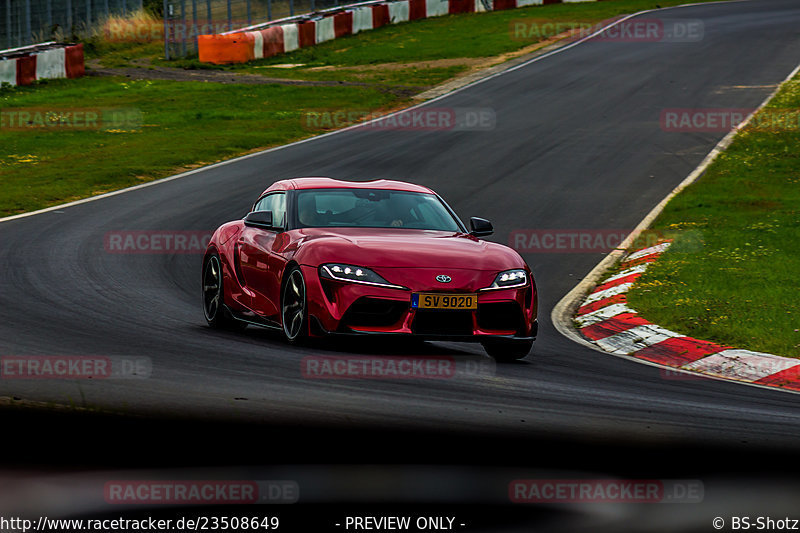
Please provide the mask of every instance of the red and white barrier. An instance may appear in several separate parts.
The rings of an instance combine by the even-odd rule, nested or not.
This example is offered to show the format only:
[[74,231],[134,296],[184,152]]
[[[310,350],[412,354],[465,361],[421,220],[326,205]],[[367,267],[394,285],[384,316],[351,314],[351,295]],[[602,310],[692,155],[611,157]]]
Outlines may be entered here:
[[388,4],[389,15],[391,24],[405,22],[409,20],[409,1],[399,1],[397,2],[392,2]]
[[315,23],[316,32],[315,39],[316,44],[320,44],[320,43],[335,39],[334,17],[326,17]]
[[70,78],[76,78],[85,75],[83,44],[66,45],[51,43],[44,44],[6,51],[0,51],[0,84],[5,83],[13,85],[29,85],[39,79]]
[[373,23],[372,6],[368,7],[362,7],[353,10],[353,22],[352,33],[356,34],[363,31],[367,31],[373,29]]
[[4,83],[8,83],[16,86],[16,61],[4,60],[0,60],[0,85]]
[[299,41],[297,25],[295,23],[281,26],[284,38],[283,41],[284,47],[283,52],[277,52],[280,53],[284,53],[293,51],[299,49]]
[[597,1],[593,0],[388,0],[351,5],[306,16],[276,21],[267,25],[215,35],[198,35],[199,61],[218,64],[245,62],[284,53],[391,24],[451,14],[480,12],[510,9],[546,3]]
[[450,13],[450,3],[456,4],[460,3],[459,0],[426,0],[426,18],[442,16],[446,15]]

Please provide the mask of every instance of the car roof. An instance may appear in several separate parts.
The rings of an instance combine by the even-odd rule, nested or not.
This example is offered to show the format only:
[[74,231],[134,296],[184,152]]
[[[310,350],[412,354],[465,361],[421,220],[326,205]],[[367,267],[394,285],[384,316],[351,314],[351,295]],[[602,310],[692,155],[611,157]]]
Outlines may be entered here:
[[367,181],[352,181],[338,180],[326,177],[298,177],[290,179],[278,181],[274,183],[263,192],[262,196],[268,192],[283,190],[295,190],[337,188],[364,189],[376,189],[415,192],[433,194],[432,190],[423,186],[400,181],[383,179]]

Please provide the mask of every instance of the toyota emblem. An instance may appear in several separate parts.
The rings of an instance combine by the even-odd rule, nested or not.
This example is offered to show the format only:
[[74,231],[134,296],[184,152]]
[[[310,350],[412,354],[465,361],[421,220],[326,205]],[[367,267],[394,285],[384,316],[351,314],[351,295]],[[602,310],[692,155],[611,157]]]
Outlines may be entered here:
[[439,282],[442,283],[447,283],[451,282],[452,278],[450,276],[444,275],[437,275],[435,279]]

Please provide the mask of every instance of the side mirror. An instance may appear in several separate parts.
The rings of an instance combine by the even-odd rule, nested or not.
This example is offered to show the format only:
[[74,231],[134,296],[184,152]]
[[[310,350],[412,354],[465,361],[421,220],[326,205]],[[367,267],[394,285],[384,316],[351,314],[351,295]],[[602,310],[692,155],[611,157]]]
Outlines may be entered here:
[[494,231],[491,222],[485,219],[476,217],[472,217],[470,220],[471,231],[470,234],[476,237],[488,236],[493,234]]
[[266,229],[280,229],[273,226],[273,217],[271,211],[255,211],[248,213],[244,220],[246,226],[263,228]]

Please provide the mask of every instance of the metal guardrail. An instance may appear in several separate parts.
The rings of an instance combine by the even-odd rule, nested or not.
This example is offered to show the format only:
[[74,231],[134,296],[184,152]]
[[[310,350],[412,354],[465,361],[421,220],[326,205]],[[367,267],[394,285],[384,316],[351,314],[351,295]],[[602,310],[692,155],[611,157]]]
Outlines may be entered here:
[[300,15],[296,15],[269,21],[238,29],[224,32],[221,34],[228,34],[246,31],[255,31],[263,29],[270,26],[293,23],[316,18],[320,18],[326,15],[336,13],[346,9],[382,4],[386,0],[369,0],[364,2],[350,3],[344,5],[316,11]]
[[31,45],[3,50],[0,50],[0,60],[12,58],[27,55],[34,52],[38,52],[50,48],[61,46],[54,41],[48,41],[50,42],[39,43]]

